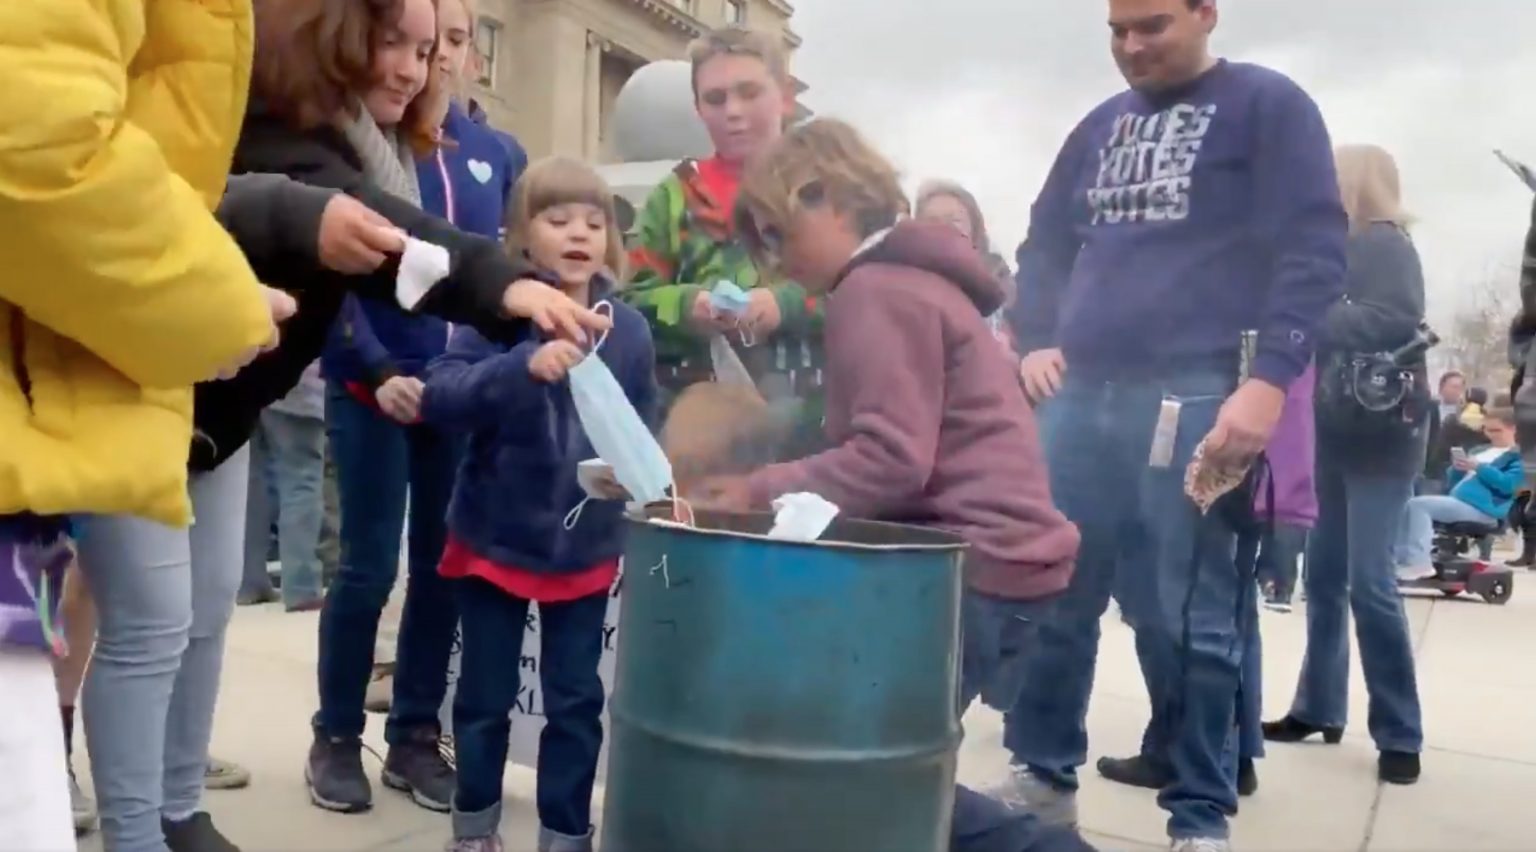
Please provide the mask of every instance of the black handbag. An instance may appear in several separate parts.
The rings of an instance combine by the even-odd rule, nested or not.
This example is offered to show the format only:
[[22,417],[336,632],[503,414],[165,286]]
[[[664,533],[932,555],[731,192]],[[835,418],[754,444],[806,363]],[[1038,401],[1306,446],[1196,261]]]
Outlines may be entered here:
[[1319,367],[1315,407],[1319,429],[1335,436],[1363,439],[1387,439],[1414,435],[1432,404],[1432,397],[1422,363],[1422,355],[1440,339],[1423,324],[1411,341],[1395,350],[1384,352],[1336,352],[1325,356]]

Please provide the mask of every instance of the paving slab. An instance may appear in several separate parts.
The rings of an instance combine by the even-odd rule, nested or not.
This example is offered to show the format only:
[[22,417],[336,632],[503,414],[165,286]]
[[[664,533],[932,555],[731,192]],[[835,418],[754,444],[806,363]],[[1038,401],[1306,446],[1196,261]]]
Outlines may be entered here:
[[[1234,825],[1235,846],[1256,852],[1411,852],[1415,850],[1513,850],[1533,848],[1536,814],[1529,801],[1536,788],[1536,728],[1530,713],[1536,698],[1536,575],[1520,575],[1508,606],[1433,597],[1409,599],[1407,608],[1418,653],[1418,675],[1427,728],[1424,780],[1412,788],[1383,787],[1375,779],[1375,750],[1365,729],[1367,701],[1357,659],[1351,673],[1350,726],[1341,745],[1272,746],[1259,767],[1260,791],[1243,801]],[[448,817],[423,810],[375,782],[375,809],[364,815],[339,815],[317,810],[307,800],[301,775],[315,698],[316,616],[268,606],[239,609],[232,626],[214,742],[215,754],[248,765],[256,779],[248,790],[208,793],[206,806],[226,833],[249,852],[269,850],[439,850],[449,834]],[[1133,754],[1147,717],[1147,701],[1128,628],[1111,612],[1104,621],[1095,692],[1089,713],[1090,759],[1083,772],[1080,808],[1086,835],[1103,850],[1165,849],[1164,816],[1152,792],[1106,783],[1091,768],[1098,756]],[[1281,716],[1288,707],[1305,647],[1305,602],[1292,614],[1263,613],[1266,719]],[[980,787],[1006,777],[1001,715],[979,706],[966,716],[967,738],[961,753],[961,780]],[[503,834],[509,850],[532,850],[537,829],[532,771],[509,766]],[[365,740],[379,755],[383,752],[381,717],[371,717]],[[99,839],[87,837],[80,849],[100,850]],[[376,774],[380,760],[370,755],[364,763]]]

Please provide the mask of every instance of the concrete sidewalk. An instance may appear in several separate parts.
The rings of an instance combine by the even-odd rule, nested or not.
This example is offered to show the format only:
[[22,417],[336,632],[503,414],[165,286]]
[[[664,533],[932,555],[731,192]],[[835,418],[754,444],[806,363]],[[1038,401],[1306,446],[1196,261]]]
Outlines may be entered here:
[[[1413,788],[1384,787],[1375,781],[1375,750],[1365,732],[1365,695],[1357,664],[1353,672],[1350,727],[1342,746],[1275,746],[1259,765],[1260,791],[1242,802],[1233,837],[1238,850],[1354,852],[1358,850],[1516,850],[1536,847],[1536,809],[1528,806],[1536,787],[1536,725],[1530,720],[1536,701],[1536,576],[1520,574],[1512,602],[1499,608],[1473,600],[1412,599],[1408,606],[1418,652],[1418,674],[1428,734],[1423,780]],[[230,639],[214,747],[216,754],[249,766],[256,778],[249,790],[209,793],[205,803],[225,833],[246,850],[431,850],[441,848],[449,833],[447,817],[425,811],[375,781],[375,810],[363,815],[336,815],[313,808],[301,779],[315,697],[316,615],[284,613],[272,606],[239,610]],[[1125,756],[1135,751],[1147,716],[1147,700],[1133,654],[1130,630],[1112,616],[1106,618],[1090,720],[1091,754]],[[1165,849],[1164,818],[1152,792],[1108,784],[1089,767],[1084,770],[1080,812],[1090,837],[1102,849]],[[1266,719],[1285,713],[1304,651],[1305,615],[1301,608],[1289,615],[1263,614]],[[999,715],[980,707],[967,718],[967,739],[962,752],[961,780],[980,786],[1001,776],[1006,766]],[[536,828],[531,771],[509,770],[503,835],[509,850],[533,850]],[[382,719],[371,717],[368,742],[382,754]],[[99,850],[99,840],[90,837],[80,848]],[[364,758],[376,773],[378,758]]]

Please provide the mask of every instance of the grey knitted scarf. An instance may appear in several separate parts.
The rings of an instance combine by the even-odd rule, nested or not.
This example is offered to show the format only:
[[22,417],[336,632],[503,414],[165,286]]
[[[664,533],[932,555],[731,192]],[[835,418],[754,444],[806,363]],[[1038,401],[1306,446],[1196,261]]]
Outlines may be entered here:
[[363,163],[364,176],[382,190],[419,208],[422,204],[419,184],[412,151],[395,130],[386,131],[379,127],[365,107],[359,104],[356,110],[356,117],[344,126],[343,133]]

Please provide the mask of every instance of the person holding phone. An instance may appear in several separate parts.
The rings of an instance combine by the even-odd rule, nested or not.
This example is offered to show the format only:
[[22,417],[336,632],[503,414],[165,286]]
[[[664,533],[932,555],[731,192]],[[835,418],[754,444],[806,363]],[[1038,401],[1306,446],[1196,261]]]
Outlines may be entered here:
[[1399,580],[1410,581],[1435,576],[1431,552],[1434,523],[1483,524],[1492,532],[1508,516],[1518,490],[1524,483],[1524,466],[1518,445],[1514,412],[1507,408],[1491,408],[1485,413],[1483,431],[1489,443],[1470,452],[1460,447],[1451,450],[1451,467],[1447,474],[1448,494],[1414,497],[1407,505],[1396,554]]

